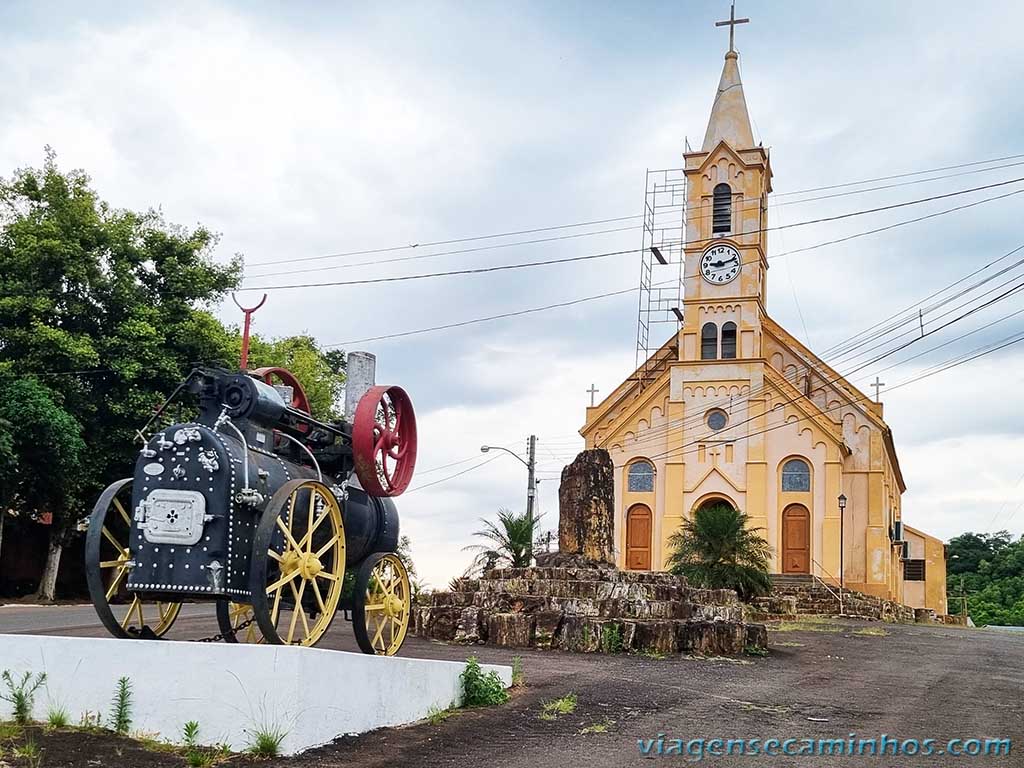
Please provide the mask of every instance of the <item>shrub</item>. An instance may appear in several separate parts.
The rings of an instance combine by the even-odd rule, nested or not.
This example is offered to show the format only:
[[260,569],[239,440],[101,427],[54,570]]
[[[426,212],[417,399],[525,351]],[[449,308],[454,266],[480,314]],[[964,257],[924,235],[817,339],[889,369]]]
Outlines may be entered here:
[[110,726],[118,735],[127,735],[131,725],[131,700],[132,692],[129,677],[121,677],[118,682],[118,687],[112,705],[112,710],[110,716]]
[[463,690],[462,707],[468,707],[489,706],[502,704],[508,701],[509,695],[502,681],[496,672],[492,671],[484,674],[476,657],[471,657],[466,661],[466,666],[460,677]]

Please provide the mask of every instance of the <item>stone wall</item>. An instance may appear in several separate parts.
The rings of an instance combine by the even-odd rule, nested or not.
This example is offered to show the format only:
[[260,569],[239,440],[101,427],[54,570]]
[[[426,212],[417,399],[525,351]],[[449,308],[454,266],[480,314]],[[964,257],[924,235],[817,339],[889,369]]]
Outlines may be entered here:
[[490,644],[511,647],[551,648],[585,652],[614,652],[629,651],[707,655],[737,655],[752,647],[763,650],[768,644],[764,625],[744,623],[742,607],[732,590],[692,589],[683,578],[666,573],[620,571],[612,569],[563,567],[495,568],[480,579],[457,580],[457,591],[434,593],[426,605],[416,606],[414,630],[420,636],[449,642]]
[[915,613],[913,608],[893,601],[851,590],[843,590],[842,611],[835,589],[830,590],[817,581],[809,577],[805,580],[786,580],[776,579],[773,584],[772,598],[791,598],[795,600],[796,614],[836,616],[842,614],[846,616],[898,623],[915,623]]

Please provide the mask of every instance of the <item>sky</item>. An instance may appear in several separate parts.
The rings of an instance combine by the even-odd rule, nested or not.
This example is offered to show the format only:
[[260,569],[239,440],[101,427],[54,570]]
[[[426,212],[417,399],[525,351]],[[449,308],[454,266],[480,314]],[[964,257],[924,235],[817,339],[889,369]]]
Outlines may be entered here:
[[[102,197],[117,208],[159,208],[169,222],[220,232],[214,259],[244,256],[247,287],[362,279],[560,258],[638,248],[646,169],[681,167],[684,141],[700,146],[729,38],[713,21],[729,16],[726,2],[476,2],[127,4],[13,1],[0,6],[0,176],[42,162],[45,144],[53,147],[62,166],[86,169]],[[500,507],[523,509],[526,469],[508,454],[478,452],[485,443],[524,454],[528,434],[537,434],[542,524],[556,528],[558,473],[583,445],[578,435],[592,383],[605,395],[632,371],[635,351],[636,293],[440,332],[363,342],[357,340],[561,302],[637,286],[640,256],[633,253],[548,267],[398,283],[272,290],[253,327],[267,336],[311,332],[321,343],[376,353],[379,382],[403,385],[416,404],[420,436],[418,474],[398,505],[421,577],[440,587],[468,565],[474,531]],[[912,178],[955,177],[805,202],[784,193],[1021,154],[1023,49],[1017,41],[1024,5],[992,2],[976,14],[953,2],[858,3],[742,0],[736,14],[752,19],[736,31],[746,96],[757,139],[770,149],[775,182],[768,224],[791,224],[1024,177],[1024,158]],[[946,539],[967,530],[1024,532],[1024,408],[1024,351],[1020,345],[882,395],[908,487],[902,513],[908,523]],[[767,307],[776,320],[816,351],[828,348],[1024,243],[1017,221],[1024,196],[1012,196],[922,222],[772,260]],[[1018,184],[901,209],[771,233],[770,256],[1024,187]],[[1024,315],[985,327],[1024,305],[1016,296],[934,337],[937,343],[978,327],[973,337],[880,374],[891,387],[946,357],[1024,329]],[[628,216],[626,221],[442,246],[427,243]],[[230,300],[216,310],[229,323],[241,319]],[[865,369],[853,380],[863,386],[880,371]],[[259,290],[239,293],[242,302],[259,300]],[[379,249],[371,254],[316,258]]]

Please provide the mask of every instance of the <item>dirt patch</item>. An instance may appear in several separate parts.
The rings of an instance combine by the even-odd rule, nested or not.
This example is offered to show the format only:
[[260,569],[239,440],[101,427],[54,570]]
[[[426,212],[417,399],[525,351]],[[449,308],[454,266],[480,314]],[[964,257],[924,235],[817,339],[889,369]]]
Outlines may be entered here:
[[19,768],[36,764],[28,755],[16,756],[17,751],[23,751],[26,744],[34,744],[39,756],[38,765],[47,768],[79,768],[83,766],[130,766],[134,768],[180,768],[185,765],[184,758],[176,753],[147,750],[140,742],[108,732],[91,732],[78,729],[51,729],[34,725],[19,729],[19,735],[2,743],[2,759]]

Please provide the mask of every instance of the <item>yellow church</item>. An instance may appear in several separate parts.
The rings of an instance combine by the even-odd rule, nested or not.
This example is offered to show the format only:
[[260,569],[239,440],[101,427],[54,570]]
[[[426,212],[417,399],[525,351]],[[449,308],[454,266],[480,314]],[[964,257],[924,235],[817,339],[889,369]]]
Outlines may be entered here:
[[722,500],[745,512],[773,548],[772,573],[813,575],[827,582],[912,606],[946,614],[945,559],[943,542],[903,523],[902,497],[905,485],[891,431],[883,418],[883,408],[847,381],[770,317],[767,302],[769,192],[773,191],[770,152],[754,141],[735,51],[730,44],[701,149],[684,153],[685,205],[681,304],[677,331],[601,403],[588,408],[582,433],[588,448],[608,449],[615,465],[616,534],[619,566],[640,571],[665,568],[669,536],[702,505]]

